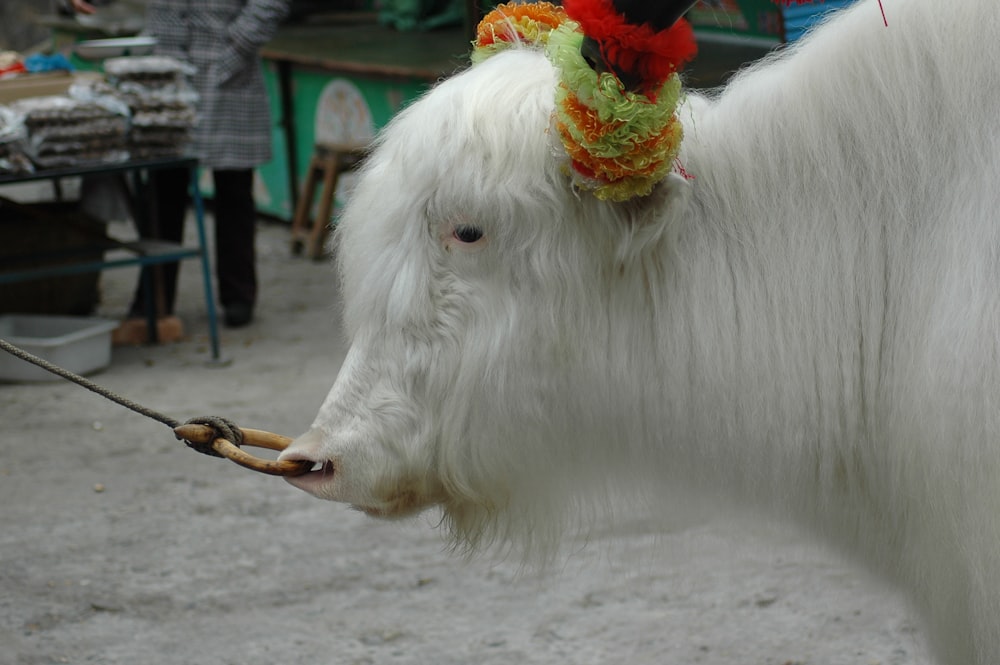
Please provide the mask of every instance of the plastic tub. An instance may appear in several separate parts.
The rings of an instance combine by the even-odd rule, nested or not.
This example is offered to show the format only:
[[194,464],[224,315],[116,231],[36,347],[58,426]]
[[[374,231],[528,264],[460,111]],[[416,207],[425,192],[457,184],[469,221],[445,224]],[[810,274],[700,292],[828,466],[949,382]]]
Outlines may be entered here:
[[[103,319],[76,317],[36,315],[0,315],[0,338],[50,362],[78,374],[92,373],[105,368],[110,364],[111,352],[111,331],[117,326],[116,322]],[[0,381],[11,382],[36,382],[61,380],[58,376],[8,353],[0,351]]]

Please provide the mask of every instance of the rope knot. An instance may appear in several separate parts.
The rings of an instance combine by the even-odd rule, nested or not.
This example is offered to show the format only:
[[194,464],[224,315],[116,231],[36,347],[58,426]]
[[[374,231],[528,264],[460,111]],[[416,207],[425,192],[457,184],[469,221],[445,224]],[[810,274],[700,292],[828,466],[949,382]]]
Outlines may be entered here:
[[185,424],[194,424],[207,426],[213,429],[216,433],[205,443],[192,442],[179,436],[177,438],[183,440],[186,445],[200,453],[217,457],[224,457],[212,448],[212,442],[218,438],[223,438],[239,447],[243,442],[243,434],[240,428],[230,420],[217,416],[199,416],[188,420]]

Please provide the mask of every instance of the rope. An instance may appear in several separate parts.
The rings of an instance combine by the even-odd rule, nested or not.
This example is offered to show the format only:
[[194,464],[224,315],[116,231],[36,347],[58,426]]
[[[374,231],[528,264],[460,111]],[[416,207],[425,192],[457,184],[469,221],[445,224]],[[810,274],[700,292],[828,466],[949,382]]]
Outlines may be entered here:
[[[173,430],[182,424],[180,421],[124,397],[81,376],[30,353],[0,338],[0,349],[93,392],[130,410],[166,425]],[[203,424],[214,428],[220,437],[227,439],[235,445],[240,446],[242,442],[242,432],[235,424],[228,420],[217,416],[203,416],[190,419],[184,424]],[[200,444],[184,440],[189,447],[204,454],[221,457],[209,444]]]

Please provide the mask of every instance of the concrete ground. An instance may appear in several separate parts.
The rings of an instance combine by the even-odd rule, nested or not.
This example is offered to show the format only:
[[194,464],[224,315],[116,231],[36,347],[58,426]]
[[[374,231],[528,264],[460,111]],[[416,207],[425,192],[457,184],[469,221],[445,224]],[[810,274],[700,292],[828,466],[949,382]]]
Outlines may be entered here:
[[[166,427],[64,382],[0,386],[0,665],[99,664],[141,665],[579,665],[602,664],[820,665],[912,665],[930,663],[916,623],[897,594],[792,531],[684,510],[665,516],[656,528],[639,522],[592,534],[587,543],[570,543],[566,565],[543,575],[519,570],[518,562],[465,561],[450,552],[432,513],[408,522],[380,522],[301,493],[277,478],[263,476],[184,448]],[[263,225],[259,237],[262,295],[255,325],[223,334],[228,368],[207,368],[207,325],[196,263],[185,266],[179,307],[189,338],[166,346],[115,349],[110,367],[93,378],[101,384],[180,420],[205,413],[226,416],[240,424],[294,436],[308,428],[345,354],[338,326],[335,275],[329,264],[289,258],[287,226]],[[136,273],[121,269],[103,274],[101,315],[114,319],[124,313]]]

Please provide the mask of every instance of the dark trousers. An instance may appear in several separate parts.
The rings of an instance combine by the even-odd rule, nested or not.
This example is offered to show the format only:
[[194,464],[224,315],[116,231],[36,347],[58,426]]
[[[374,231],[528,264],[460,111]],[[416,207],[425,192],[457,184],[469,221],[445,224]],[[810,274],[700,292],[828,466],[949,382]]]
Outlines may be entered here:
[[[238,304],[255,305],[257,295],[257,285],[255,247],[255,226],[256,210],[253,198],[253,169],[212,171],[215,190],[214,203],[215,235],[215,270],[218,282],[219,299],[223,308]],[[149,184],[149,193],[156,211],[156,229],[140,229],[142,236],[180,243],[183,237],[184,222],[189,202],[190,171],[186,169],[165,169],[151,172]],[[161,314],[168,315],[174,312],[179,264],[172,263],[143,271],[143,280],[159,270],[163,296]],[[142,282],[140,282],[130,312],[131,316],[143,316],[145,312]]]

